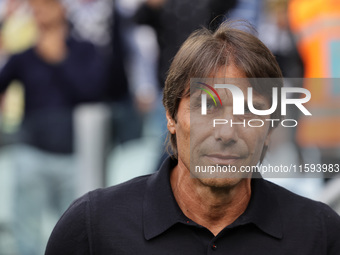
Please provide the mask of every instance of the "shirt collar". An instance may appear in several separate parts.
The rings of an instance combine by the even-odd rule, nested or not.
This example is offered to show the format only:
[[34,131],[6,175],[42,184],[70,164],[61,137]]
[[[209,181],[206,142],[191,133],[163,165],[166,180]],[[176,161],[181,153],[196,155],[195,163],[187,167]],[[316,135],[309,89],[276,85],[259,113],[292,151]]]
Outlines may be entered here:
[[144,236],[148,240],[162,233],[178,222],[185,217],[178,205],[175,199],[171,188],[170,181],[170,174],[171,170],[177,165],[177,160],[171,159],[169,156],[163,163],[158,172],[150,176],[148,180],[147,185],[143,206]]
[[[147,186],[143,204],[143,213],[144,235],[148,241],[164,232],[172,226],[179,222],[185,222],[186,218],[179,207],[175,199],[171,188],[170,179],[170,172],[177,164],[177,160],[168,157],[163,163],[158,172],[150,176],[147,182]],[[246,224],[253,223],[264,232],[274,237],[279,239],[283,237],[282,230],[282,225],[279,205],[274,193],[268,182],[260,178],[252,179],[252,195],[248,206],[246,210],[235,222],[227,227],[231,228]]]
[[236,221],[231,224],[228,228],[234,227],[251,223],[255,224],[256,226],[264,232],[276,238],[281,239],[283,235],[280,207],[275,194],[272,184],[260,177],[260,178],[252,178],[251,188],[252,192],[250,201],[246,210]]

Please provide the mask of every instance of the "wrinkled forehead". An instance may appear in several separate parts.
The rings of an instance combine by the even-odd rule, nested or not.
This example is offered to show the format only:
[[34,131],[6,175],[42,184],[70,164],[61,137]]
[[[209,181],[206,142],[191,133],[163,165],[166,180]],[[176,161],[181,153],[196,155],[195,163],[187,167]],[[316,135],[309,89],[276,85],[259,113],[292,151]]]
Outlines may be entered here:
[[229,100],[236,96],[243,96],[246,102],[250,95],[253,100],[258,99],[256,100],[264,101],[265,104],[272,102],[273,88],[276,87],[281,87],[281,79],[275,78],[249,78],[241,68],[230,62],[229,65],[221,66],[214,72],[210,72],[207,78],[191,78],[183,97],[192,96],[198,96],[204,92],[205,92],[212,97],[223,98],[225,100]]
[[228,104],[234,100],[232,99],[238,98],[241,100],[246,102],[250,97],[252,101],[262,102],[261,103],[266,105],[270,103],[270,99],[266,96],[262,94],[253,87],[251,79],[245,78],[209,78],[205,79],[190,79],[190,96],[193,101],[200,98],[202,93],[207,94],[209,99],[216,99],[224,104]]
[[217,93],[226,96],[230,96],[234,92],[233,88],[238,91],[241,90],[243,94],[247,93],[248,88],[252,88],[252,86],[248,79],[249,78],[217,78],[213,77],[215,78],[196,78],[190,79],[190,95],[194,95],[200,91],[209,91],[216,95]]

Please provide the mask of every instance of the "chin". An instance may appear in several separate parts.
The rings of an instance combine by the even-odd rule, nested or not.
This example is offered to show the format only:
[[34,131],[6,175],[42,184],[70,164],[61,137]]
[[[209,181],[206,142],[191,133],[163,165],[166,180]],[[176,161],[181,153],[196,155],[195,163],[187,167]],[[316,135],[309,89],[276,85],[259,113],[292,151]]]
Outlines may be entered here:
[[210,188],[225,189],[229,189],[234,187],[239,183],[241,182],[242,178],[198,178],[201,183],[205,186],[212,187]]

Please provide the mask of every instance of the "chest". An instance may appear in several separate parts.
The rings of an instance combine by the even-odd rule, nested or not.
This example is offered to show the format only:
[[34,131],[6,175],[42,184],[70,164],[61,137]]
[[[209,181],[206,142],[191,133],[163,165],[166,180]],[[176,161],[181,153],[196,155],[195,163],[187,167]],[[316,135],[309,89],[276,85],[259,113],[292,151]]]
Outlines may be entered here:
[[222,234],[215,237],[206,229],[190,226],[183,224],[176,224],[161,234],[149,240],[145,239],[142,227],[135,224],[132,224],[128,227],[110,231],[105,234],[101,233],[102,236],[96,238],[95,244],[96,250],[95,254],[147,254],[182,255],[218,254],[249,255],[262,255],[267,254],[284,255],[288,254],[293,255],[305,255],[317,255],[326,254],[323,250],[322,242],[317,236],[307,235],[309,236],[294,235],[286,236],[281,239],[275,238],[263,232],[253,225],[242,226],[231,229],[225,229]]

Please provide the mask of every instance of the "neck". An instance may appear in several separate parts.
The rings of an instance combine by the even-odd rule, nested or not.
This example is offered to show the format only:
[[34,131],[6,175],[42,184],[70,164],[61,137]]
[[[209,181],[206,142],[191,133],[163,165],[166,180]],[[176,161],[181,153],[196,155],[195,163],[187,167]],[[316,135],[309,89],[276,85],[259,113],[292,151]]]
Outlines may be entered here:
[[187,217],[210,230],[215,236],[223,229],[237,219],[246,209],[250,200],[251,193],[250,178],[242,179],[238,182],[232,185],[223,185],[223,187],[204,184],[201,180],[190,176],[190,172],[180,160],[171,173],[170,180],[175,199],[182,211]]

